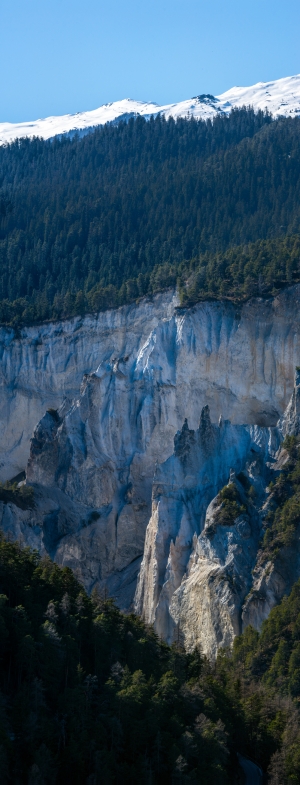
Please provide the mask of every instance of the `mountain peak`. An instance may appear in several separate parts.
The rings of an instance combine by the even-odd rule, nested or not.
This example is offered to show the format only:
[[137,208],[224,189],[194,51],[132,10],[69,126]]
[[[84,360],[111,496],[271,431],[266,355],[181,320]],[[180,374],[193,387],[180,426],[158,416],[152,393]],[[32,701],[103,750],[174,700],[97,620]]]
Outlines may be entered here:
[[261,82],[249,87],[240,87],[236,86],[217,96],[210,94],[202,94],[180,102],[161,106],[154,102],[146,102],[129,98],[105,104],[94,110],[59,116],[52,116],[34,121],[18,123],[0,122],[0,144],[6,144],[18,138],[38,136],[47,139],[60,135],[72,135],[77,132],[83,135],[99,125],[118,122],[122,119],[139,115],[148,119],[152,116],[163,115],[167,118],[192,117],[199,119],[211,119],[220,113],[227,114],[234,108],[251,105],[256,110],[267,110],[275,116],[300,116],[300,74],[289,77],[285,77],[271,82]]

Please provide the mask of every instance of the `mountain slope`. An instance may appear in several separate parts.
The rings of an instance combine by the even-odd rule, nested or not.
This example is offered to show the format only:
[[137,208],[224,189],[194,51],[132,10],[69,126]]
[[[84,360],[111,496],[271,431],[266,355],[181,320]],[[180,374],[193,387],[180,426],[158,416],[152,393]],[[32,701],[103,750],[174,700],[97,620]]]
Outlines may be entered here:
[[[279,245],[286,235],[298,235],[300,224],[300,117],[272,120],[269,114],[236,108],[229,116],[220,114],[213,123],[155,118],[149,122],[140,117],[127,123],[101,126],[83,139],[25,140],[0,148],[0,321],[13,324],[65,317],[117,306],[175,284],[188,279],[187,294],[189,303],[203,295],[265,294],[271,288],[298,280],[298,251],[291,240],[284,249]],[[244,251],[247,245],[262,240],[271,241],[265,248]],[[241,246],[234,259],[219,256],[234,246]]]
[[15,123],[4,122],[0,124],[0,144],[8,143],[17,138],[38,136],[47,139],[63,134],[68,134],[76,132],[86,132],[99,125],[139,115],[148,119],[159,114],[174,118],[192,116],[198,119],[211,119],[218,114],[228,114],[234,108],[251,105],[256,111],[266,109],[275,116],[294,116],[300,113],[300,74],[270,82],[261,82],[249,87],[234,87],[216,97],[209,94],[204,94],[176,103],[161,106],[153,102],[137,101],[129,98],[103,105],[95,110],[60,116],[52,116],[34,121]]

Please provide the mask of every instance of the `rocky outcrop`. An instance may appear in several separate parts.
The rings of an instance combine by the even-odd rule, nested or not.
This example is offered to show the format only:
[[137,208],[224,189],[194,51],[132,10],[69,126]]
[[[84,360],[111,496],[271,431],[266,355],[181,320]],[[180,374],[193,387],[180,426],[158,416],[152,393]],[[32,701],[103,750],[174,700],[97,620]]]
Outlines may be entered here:
[[[243,468],[248,457],[256,452],[268,454],[264,430],[256,427],[233,425],[221,418],[218,425],[211,424],[209,407],[202,409],[199,428],[195,432],[189,429],[186,420],[182,429],[176,436],[174,442],[174,454],[165,462],[157,467],[153,482],[152,503],[152,514],[147,528],[143,558],[136,595],[136,609],[148,622],[154,624],[157,632],[170,642],[173,640],[175,627],[178,621],[176,612],[170,614],[170,601],[185,576],[194,542],[202,531],[208,505],[227,481],[232,467],[238,472]],[[263,448],[258,445],[263,441]],[[206,523],[205,532],[209,530]],[[199,543],[196,547],[199,553]],[[202,541],[200,536],[198,543]]]
[[[198,645],[208,656],[214,656],[220,646],[230,645],[235,635],[242,631],[241,613],[244,600],[251,587],[252,578],[251,571],[255,564],[261,528],[257,507],[247,497],[235,474],[244,469],[243,480],[256,491],[257,501],[265,498],[265,488],[270,471],[267,464],[277,450],[280,443],[280,435],[277,429],[252,426],[237,426],[220,418],[218,426],[211,424],[208,407],[202,410],[200,425],[196,432],[188,430],[187,421],[175,438],[174,453],[165,463],[157,467],[153,485],[152,514],[147,528],[144,552],[136,594],[136,609],[149,623],[153,623],[157,632],[170,643],[179,635],[186,648],[191,649]],[[232,520],[220,520],[221,503],[218,492],[227,482],[231,474],[231,486],[236,488],[241,502]]]
[[194,544],[186,575],[171,600],[169,611],[185,648],[190,651],[197,647],[210,658],[215,658],[220,647],[232,646],[234,637],[242,632],[242,614],[243,604],[252,584],[252,570],[255,564],[261,530],[259,517],[254,506],[247,497],[241,484],[232,472],[227,488],[229,492],[234,488],[237,492],[241,508],[231,520],[222,520],[222,502],[219,495],[212,501],[207,510],[204,530]]
[[[232,469],[237,477],[242,470],[255,489],[260,506],[265,502],[269,468],[284,434],[298,422],[298,385],[287,417],[275,428],[293,390],[293,373],[300,356],[299,303],[300,287],[295,287],[271,301],[253,300],[238,310],[232,303],[204,302],[189,310],[180,311],[172,293],[94,317],[62,324],[40,327],[41,342],[35,350],[32,345],[35,328],[11,339],[3,356],[3,379],[10,375],[18,346],[20,379],[1,388],[13,401],[3,433],[4,465],[20,469],[25,454],[26,434],[34,413],[47,402],[48,409],[34,430],[27,468],[27,482],[34,487],[35,506],[22,511],[13,504],[0,504],[0,522],[6,532],[73,569],[89,591],[96,585],[114,596],[123,609],[134,607],[169,641],[181,634],[188,649],[198,644],[212,657],[220,645],[229,644],[242,626],[243,605],[250,589],[260,533],[260,519],[248,500],[243,511],[228,524],[219,522],[219,500],[206,510],[228,480]],[[28,421],[12,415],[20,397],[28,401]],[[85,370],[94,363],[94,371],[85,374],[79,390],[78,366]],[[23,437],[14,446],[13,439],[23,427]],[[77,383],[78,391],[71,406],[68,401]],[[31,404],[31,389],[36,383],[36,396]]]

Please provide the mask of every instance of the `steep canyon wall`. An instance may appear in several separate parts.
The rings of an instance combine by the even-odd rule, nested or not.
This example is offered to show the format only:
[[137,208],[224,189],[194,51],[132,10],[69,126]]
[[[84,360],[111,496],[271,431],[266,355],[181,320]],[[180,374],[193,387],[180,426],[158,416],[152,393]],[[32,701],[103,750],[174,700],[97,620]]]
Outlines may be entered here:
[[[230,303],[204,302],[185,312],[175,311],[178,303],[174,292],[167,292],[139,304],[108,311],[95,316],[25,328],[18,332],[2,327],[0,331],[0,426],[1,448],[0,481],[9,479],[25,468],[29,453],[29,442],[34,428],[48,407],[58,408],[64,401],[68,404],[78,396],[83,375],[93,372],[106,361],[113,364],[126,356],[126,378],[139,369],[144,380],[148,375],[151,386],[160,385],[161,403],[168,398],[169,432],[167,452],[172,453],[172,437],[187,415],[190,427],[197,428],[202,405],[209,404],[213,421],[217,421],[220,413],[234,423],[273,425],[288,403],[292,391],[294,367],[299,361],[299,287],[294,287],[273,300],[254,300],[239,308]],[[175,397],[177,409],[171,412]]]
[[242,626],[242,606],[249,589],[260,533],[259,522],[251,507],[227,532],[210,523],[210,504],[233,470],[237,475],[244,467],[263,495],[268,478],[263,466],[274,459],[282,433],[275,426],[292,396],[295,366],[300,362],[300,286],[295,286],[271,300],[255,299],[239,307],[229,302],[204,302],[190,309],[180,310],[174,291],[93,317],[22,330],[19,336],[1,329],[1,478],[12,477],[27,466],[27,480],[34,488],[35,508],[24,510],[0,502],[0,525],[13,536],[72,568],[89,591],[97,584],[116,597],[121,608],[135,607],[170,642],[180,627],[187,647],[199,644],[213,657],[219,645],[230,643]]

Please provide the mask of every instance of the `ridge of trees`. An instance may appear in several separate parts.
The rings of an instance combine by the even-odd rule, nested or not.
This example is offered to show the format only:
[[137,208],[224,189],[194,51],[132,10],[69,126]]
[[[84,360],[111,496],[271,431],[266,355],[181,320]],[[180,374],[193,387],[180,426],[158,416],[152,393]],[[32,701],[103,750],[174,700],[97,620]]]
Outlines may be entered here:
[[82,139],[20,140],[0,149],[0,322],[18,325],[79,315],[125,304],[177,284],[182,305],[191,305],[206,296],[244,299],[255,294],[265,296],[299,279],[300,171],[299,118],[272,119],[269,114],[244,108],[210,121],[152,119],[149,123],[141,117],[119,125],[101,127]]

